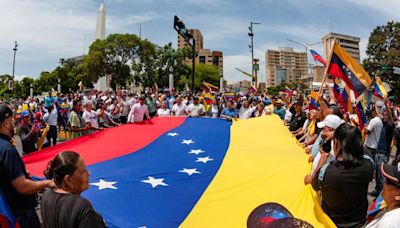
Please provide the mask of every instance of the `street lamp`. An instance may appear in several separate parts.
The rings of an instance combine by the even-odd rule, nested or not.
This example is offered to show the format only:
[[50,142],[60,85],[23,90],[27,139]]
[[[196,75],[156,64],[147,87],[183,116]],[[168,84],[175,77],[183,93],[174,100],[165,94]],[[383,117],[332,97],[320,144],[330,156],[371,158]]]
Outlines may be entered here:
[[250,26],[248,27],[250,32],[248,34],[251,40],[251,45],[250,43],[249,47],[251,50],[251,61],[252,71],[253,83],[255,83],[255,87],[257,87],[257,79],[255,77],[255,73],[254,75],[255,70],[254,55],[254,45],[253,40],[254,36],[253,29],[253,25],[259,25],[262,23],[255,22],[251,22]]
[[[307,80],[309,84],[309,88],[312,88],[312,83],[313,79],[309,76],[312,76],[312,67],[310,72],[309,70],[309,67],[311,67],[311,63],[309,66],[308,61],[308,56],[306,59],[306,68],[307,76]],[[310,44],[303,44],[299,42],[290,39],[286,39],[289,41],[295,43],[304,47],[305,49],[306,55],[307,57],[307,52],[309,48],[310,47],[317,44],[319,44],[322,42],[318,42]]]
[[9,85],[9,89],[12,90],[13,90],[13,84],[15,73],[15,62],[17,49],[18,45],[17,41],[14,41],[14,45],[13,52],[14,50],[13,63],[13,67],[12,76],[11,83]]

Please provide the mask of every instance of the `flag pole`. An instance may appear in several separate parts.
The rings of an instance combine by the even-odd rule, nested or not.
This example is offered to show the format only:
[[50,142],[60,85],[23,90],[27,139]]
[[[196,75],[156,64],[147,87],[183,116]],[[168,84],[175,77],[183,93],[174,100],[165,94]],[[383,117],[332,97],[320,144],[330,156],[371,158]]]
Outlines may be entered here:
[[333,42],[329,55],[328,61],[324,71],[324,76],[319,90],[318,95],[320,95],[323,90],[324,85],[326,80],[327,74],[327,72],[329,68],[331,60],[333,54],[333,50],[335,46],[336,42],[336,37],[333,41]]

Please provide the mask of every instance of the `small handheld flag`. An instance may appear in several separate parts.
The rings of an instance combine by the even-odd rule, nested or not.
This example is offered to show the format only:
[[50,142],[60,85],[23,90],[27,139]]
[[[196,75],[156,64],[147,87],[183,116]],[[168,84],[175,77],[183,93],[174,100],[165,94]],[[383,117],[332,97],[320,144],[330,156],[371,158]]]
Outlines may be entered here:
[[327,65],[326,61],[314,50],[310,48],[309,50],[314,60],[319,62],[325,66]]
[[387,91],[382,82],[379,76],[377,76],[376,79],[376,81],[374,89],[374,95],[378,97],[383,98],[387,97],[388,95]]

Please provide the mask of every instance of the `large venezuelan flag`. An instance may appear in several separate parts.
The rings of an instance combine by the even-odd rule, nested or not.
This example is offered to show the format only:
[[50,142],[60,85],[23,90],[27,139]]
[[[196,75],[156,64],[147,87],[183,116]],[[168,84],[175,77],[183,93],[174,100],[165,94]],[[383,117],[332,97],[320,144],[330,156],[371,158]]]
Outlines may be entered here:
[[277,116],[268,116],[252,119],[235,121],[231,123],[221,119],[201,118],[153,118],[151,124],[131,124],[104,130],[29,155],[23,158],[27,168],[32,174],[41,176],[49,160],[60,151],[71,150],[79,152],[85,161],[91,174],[90,180],[91,188],[82,195],[91,201],[94,207],[103,217],[109,227],[245,227],[250,213],[260,205],[270,202],[276,202],[287,208],[294,217],[301,219],[317,227],[335,227],[331,221],[321,209],[315,193],[311,187],[303,184],[304,177],[310,170],[306,154]]
[[327,72],[329,74],[333,77],[336,77],[341,79],[345,82],[348,87],[354,91],[356,98],[360,95],[369,87],[372,82],[371,78],[361,65],[354,60],[339,44],[335,43],[333,47],[331,56]]

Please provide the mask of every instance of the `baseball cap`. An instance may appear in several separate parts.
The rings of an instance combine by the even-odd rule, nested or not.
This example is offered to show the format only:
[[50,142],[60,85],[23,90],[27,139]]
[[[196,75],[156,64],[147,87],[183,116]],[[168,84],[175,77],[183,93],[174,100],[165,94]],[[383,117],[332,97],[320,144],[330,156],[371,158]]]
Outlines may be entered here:
[[29,112],[30,111],[25,110],[21,112],[21,116],[22,118],[27,117],[30,115]]
[[384,177],[388,179],[395,184],[396,184],[396,186],[400,188],[400,163],[399,163],[396,165],[382,164],[381,167],[381,172]]
[[343,121],[337,115],[329,114],[331,115],[327,115],[323,121],[317,123],[318,128],[330,127],[331,128],[336,129],[341,125]]
[[0,122],[1,122],[8,118],[12,116],[12,112],[11,108],[7,105],[5,104],[1,104],[0,107]]

